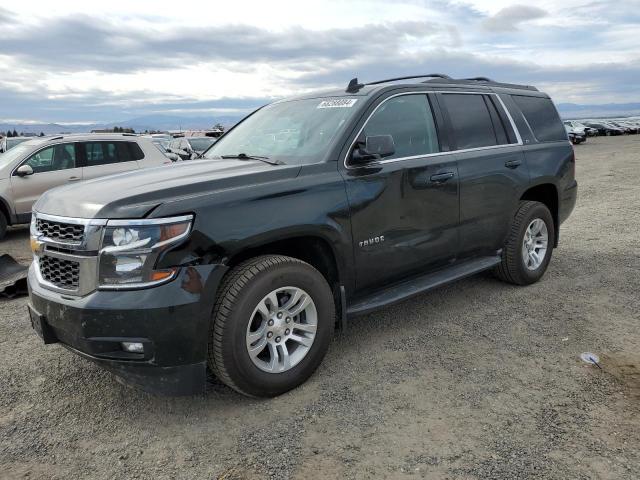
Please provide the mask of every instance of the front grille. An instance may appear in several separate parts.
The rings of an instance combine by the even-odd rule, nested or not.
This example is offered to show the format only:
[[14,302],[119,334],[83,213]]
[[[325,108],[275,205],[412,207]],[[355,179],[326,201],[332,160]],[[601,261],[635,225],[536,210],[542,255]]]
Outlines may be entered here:
[[68,243],[81,243],[84,236],[84,225],[80,224],[62,223],[44,219],[36,218],[36,230],[45,237],[52,240]]
[[74,261],[67,260],[51,257],[45,255],[39,259],[40,272],[43,279],[59,288],[70,290],[77,290],[79,283],[79,263]]

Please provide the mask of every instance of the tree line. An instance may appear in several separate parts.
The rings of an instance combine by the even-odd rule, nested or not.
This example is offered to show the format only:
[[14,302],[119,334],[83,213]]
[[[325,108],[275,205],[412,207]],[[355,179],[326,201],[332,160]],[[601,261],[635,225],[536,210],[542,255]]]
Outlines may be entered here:
[[[18,137],[25,136],[25,133],[23,132],[18,133],[15,129],[13,131],[9,130],[5,133],[6,132],[0,132],[0,136],[13,137]],[[46,135],[41,131],[39,135],[38,136],[42,137]]]

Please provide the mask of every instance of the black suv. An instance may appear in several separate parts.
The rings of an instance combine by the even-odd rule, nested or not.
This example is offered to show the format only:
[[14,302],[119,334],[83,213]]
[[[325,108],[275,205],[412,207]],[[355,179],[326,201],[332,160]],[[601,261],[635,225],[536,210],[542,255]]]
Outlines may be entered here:
[[458,80],[442,75],[428,75],[361,84],[354,78],[345,89],[282,100],[259,109],[234,127],[205,153],[206,159],[68,185],[44,194],[35,207],[31,229],[34,260],[29,273],[31,324],[47,344],[57,342],[147,390],[172,394],[202,392],[209,371],[238,392],[253,396],[276,396],[304,382],[322,361],[336,326],[346,328],[347,319],[490,268],[502,281],[524,286],[541,279],[558,244],[560,224],[569,216],[576,202],[575,159],[566,131],[550,98],[533,87],[499,83],[483,78]]

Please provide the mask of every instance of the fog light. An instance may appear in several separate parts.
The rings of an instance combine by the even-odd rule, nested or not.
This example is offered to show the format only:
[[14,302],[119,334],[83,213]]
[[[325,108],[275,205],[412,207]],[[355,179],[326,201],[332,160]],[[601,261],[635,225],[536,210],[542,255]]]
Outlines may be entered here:
[[122,349],[127,352],[134,353],[144,353],[144,347],[143,343],[135,342],[121,342]]

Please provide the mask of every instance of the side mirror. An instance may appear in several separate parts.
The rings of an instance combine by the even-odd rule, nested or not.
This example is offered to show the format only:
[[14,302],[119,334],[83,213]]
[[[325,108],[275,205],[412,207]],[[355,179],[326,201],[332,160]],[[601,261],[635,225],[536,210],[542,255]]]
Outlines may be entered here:
[[351,158],[354,163],[363,163],[369,161],[388,157],[395,154],[395,145],[392,135],[378,135],[374,136],[367,136],[364,142],[358,142],[356,147],[353,152]]
[[168,153],[172,153],[172,152],[171,148],[167,147],[166,149],[165,147],[165,152]]
[[29,176],[34,174],[34,171],[32,167],[28,165],[21,165],[16,171],[16,175],[20,176],[21,177]]

